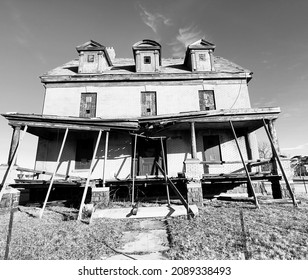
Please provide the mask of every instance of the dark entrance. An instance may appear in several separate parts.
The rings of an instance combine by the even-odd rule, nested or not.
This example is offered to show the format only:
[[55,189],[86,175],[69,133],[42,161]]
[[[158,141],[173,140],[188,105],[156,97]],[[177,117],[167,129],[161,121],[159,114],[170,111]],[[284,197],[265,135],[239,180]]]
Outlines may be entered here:
[[[137,170],[136,175],[140,176],[155,175],[161,175],[155,163],[156,161],[164,170],[164,166],[162,153],[161,140],[159,139],[153,139],[141,137],[138,137],[137,142],[137,149],[136,153],[137,163]],[[163,144],[165,148],[165,140],[163,140]],[[165,154],[166,156],[166,151]]]

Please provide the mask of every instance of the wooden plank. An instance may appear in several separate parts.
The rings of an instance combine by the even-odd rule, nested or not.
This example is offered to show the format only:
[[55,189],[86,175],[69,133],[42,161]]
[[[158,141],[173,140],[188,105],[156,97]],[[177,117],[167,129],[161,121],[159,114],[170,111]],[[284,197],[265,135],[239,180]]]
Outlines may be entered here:
[[[51,175],[54,173],[44,170],[40,170],[27,168],[21,167],[17,167],[16,169],[17,171],[33,173],[36,174],[40,174]],[[69,178],[75,180],[81,180],[86,179],[85,177],[75,176],[67,175],[56,173],[55,176],[58,177],[69,179]]]
[[161,144],[162,154],[162,158],[163,162],[164,170],[165,175],[164,176],[166,188],[167,196],[168,205],[170,206],[170,201],[169,188],[167,178],[166,161],[165,152],[163,142],[163,138],[160,139]]
[[90,180],[90,178],[92,174],[95,161],[96,154],[98,149],[102,133],[102,130],[100,130],[98,134],[98,135],[95,147],[93,152],[93,156],[92,158],[90,167],[89,172],[87,178],[86,184],[84,190],[81,202],[78,215],[78,220],[80,220],[82,216],[82,212],[87,193]]
[[136,175],[135,172],[136,174],[135,168],[136,170],[136,156],[137,142],[138,136],[136,133],[135,137],[134,146],[134,150],[132,164],[133,164],[132,169],[132,205],[134,208],[135,204],[134,200],[135,190],[135,179]]
[[105,187],[106,175],[106,168],[108,153],[108,147],[109,137],[109,133],[107,130],[105,140],[105,149],[104,156],[103,171],[103,187]]
[[58,156],[55,169],[52,175],[50,183],[48,189],[43,206],[40,212],[39,218],[41,219],[43,215],[44,210],[46,206],[50,193],[54,180],[55,175],[59,167],[59,165],[62,154],[67,137],[69,129],[67,127],[66,129],[61,146]]
[[[20,131],[21,127],[19,126],[15,126],[13,127],[13,131],[12,138],[10,148],[8,160],[8,164],[9,166],[14,156],[15,151],[18,145],[20,137]],[[15,162],[13,163],[14,165],[15,163]],[[16,161],[16,159],[14,160]]]
[[187,211],[187,214],[188,216],[193,215],[193,212],[188,203],[178,190],[174,184],[171,180],[165,173],[161,166],[156,162],[156,164],[158,168],[164,176],[166,176],[168,182],[175,193],[180,200],[181,202],[185,207]]
[[263,118],[263,125],[269,140],[271,145],[273,154],[277,161],[284,179],[286,184],[286,186],[289,192],[293,202],[294,206],[296,207],[298,206],[296,201],[295,196],[292,190],[286,175],[281,162],[277,151],[268,129],[267,129],[265,120]]
[[231,120],[229,120],[230,125],[233,133],[236,144],[241,160],[243,164],[244,169],[247,177],[247,183],[251,193],[253,195],[255,202],[256,207],[260,208],[259,207],[259,206],[257,198],[253,188],[250,176],[246,165],[241,151],[240,148],[235,131]]

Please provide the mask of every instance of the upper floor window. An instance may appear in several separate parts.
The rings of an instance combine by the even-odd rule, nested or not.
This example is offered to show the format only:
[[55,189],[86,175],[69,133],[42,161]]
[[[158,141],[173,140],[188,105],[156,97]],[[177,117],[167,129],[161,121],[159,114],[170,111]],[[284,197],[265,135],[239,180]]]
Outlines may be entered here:
[[154,91],[143,91],[145,92],[141,92],[141,115],[144,116],[150,116],[157,115],[156,95],[156,92]]
[[96,105],[97,93],[81,93],[80,108],[80,112],[79,116],[82,117],[95,117],[96,115]]
[[214,95],[214,91],[212,90],[199,90],[199,99],[200,111],[215,110],[216,110],[215,100]]

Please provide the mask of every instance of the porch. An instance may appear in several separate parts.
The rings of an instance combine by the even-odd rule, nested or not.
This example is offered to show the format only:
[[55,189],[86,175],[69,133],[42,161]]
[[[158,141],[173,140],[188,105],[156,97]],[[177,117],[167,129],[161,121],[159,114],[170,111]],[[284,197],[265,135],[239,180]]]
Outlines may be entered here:
[[[43,209],[46,205],[51,191],[59,176],[65,181],[71,182],[73,177],[69,174],[62,174],[58,172],[63,150],[69,133],[84,132],[96,134],[97,138],[88,172],[84,177],[78,176],[76,187],[83,188],[80,210],[82,208],[87,196],[89,187],[99,189],[109,188],[111,194],[112,188],[117,187],[122,190],[126,188],[133,205],[145,189],[160,186],[162,191],[157,191],[161,195],[164,190],[169,204],[170,202],[169,187],[171,187],[177,197],[181,196],[181,202],[187,205],[188,196],[191,191],[198,197],[200,203],[203,198],[202,191],[200,196],[201,185],[205,195],[210,188],[204,188],[205,185],[210,185],[212,189],[216,183],[222,183],[232,188],[239,184],[247,184],[248,197],[252,197],[258,207],[257,197],[252,186],[252,181],[268,181],[272,183],[273,195],[276,199],[282,197],[279,180],[283,177],[291,197],[296,205],[293,193],[279,158],[279,152],[278,141],[274,125],[280,111],[278,108],[264,108],[260,109],[237,109],[182,113],[170,115],[143,117],[138,119],[114,120],[95,118],[82,118],[13,114],[4,114],[14,130],[10,149],[8,174],[14,165],[23,136],[27,132],[39,136],[48,137],[56,131],[62,143],[52,172],[44,170],[33,170],[33,173],[46,174],[52,176],[48,182],[47,194],[44,202]],[[198,156],[196,131],[208,131],[211,130],[227,131],[233,138],[238,156],[238,161],[227,161],[203,158],[199,160]],[[131,170],[126,178],[118,178],[116,169],[114,179],[106,178],[106,167],[108,160],[108,148],[109,134],[118,131],[131,136],[134,140],[130,143],[131,149]],[[167,138],[175,131],[189,132],[190,142],[191,158],[185,158],[182,168],[177,169],[176,176],[169,176],[167,159],[170,155],[169,150],[173,143],[166,145]],[[250,134],[256,130],[263,127],[267,133],[273,152],[273,157],[270,161],[273,167],[270,175],[254,171],[254,167],[264,164],[261,160],[254,158],[251,151]],[[226,166],[231,164],[237,164],[243,167],[228,173],[208,174],[204,171],[210,166]],[[103,163],[101,176],[93,179],[93,171],[96,166],[97,157],[103,159]],[[98,148],[104,131],[105,141],[104,155],[98,155]],[[238,140],[239,136],[245,138],[246,160]],[[145,148],[145,139],[156,143]],[[181,192],[177,189],[177,184],[182,186]],[[6,175],[1,185],[5,186]],[[23,130],[23,134],[20,138],[20,130]],[[277,173],[279,165],[281,174]],[[195,197],[191,202],[196,202]]]

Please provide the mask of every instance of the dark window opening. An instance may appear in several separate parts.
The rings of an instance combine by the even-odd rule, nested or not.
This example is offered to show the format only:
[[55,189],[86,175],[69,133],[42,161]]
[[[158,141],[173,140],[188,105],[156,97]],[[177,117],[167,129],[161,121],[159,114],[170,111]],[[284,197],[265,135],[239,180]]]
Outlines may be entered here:
[[87,57],[87,61],[90,63],[94,62],[94,55],[88,55]]
[[151,64],[151,57],[149,56],[144,56],[144,64]]
[[214,91],[212,90],[199,90],[199,99],[200,111],[215,110],[216,110],[215,100],[214,95]]
[[220,145],[220,142],[219,135],[205,135],[207,136],[203,136],[204,154],[205,161],[222,161]]
[[76,149],[75,165],[75,169],[88,169],[90,168],[91,162],[93,155],[93,140],[92,138],[89,138],[85,139],[79,139],[77,140]]

